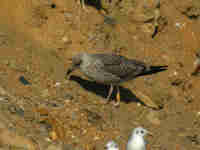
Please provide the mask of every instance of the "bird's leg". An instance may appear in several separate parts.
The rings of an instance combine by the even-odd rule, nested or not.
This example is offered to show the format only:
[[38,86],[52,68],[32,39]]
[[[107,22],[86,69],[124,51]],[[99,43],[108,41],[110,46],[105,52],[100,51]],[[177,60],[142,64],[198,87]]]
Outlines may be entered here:
[[115,86],[117,87],[117,93],[116,98],[117,102],[113,105],[118,106],[119,106],[120,102],[120,91],[119,86]]
[[81,0],[81,5],[84,10],[85,8],[85,0]]
[[[79,1],[78,4],[79,6],[80,4],[81,8],[85,9],[85,0],[78,0]],[[77,0],[76,0],[76,1],[77,1]]]
[[113,90],[113,85],[111,83],[108,95],[106,99],[107,99],[107,103],[108,103],[112,94]]
[[86,7],[85,6],[85,0],[78,0],[81,2],[79,4],[82,6],[80,7],[87,11]]

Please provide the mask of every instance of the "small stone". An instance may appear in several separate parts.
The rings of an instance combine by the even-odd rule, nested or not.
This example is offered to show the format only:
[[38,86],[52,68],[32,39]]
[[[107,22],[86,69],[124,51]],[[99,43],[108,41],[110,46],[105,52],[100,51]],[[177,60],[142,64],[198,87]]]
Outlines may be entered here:
[[59,87],[61,84],[61,82],[56,82],[54,86],[57,87]]
[[90,123],[95,124],[99,124],[99,122],[101,122],[103,120],[101,116],[97,113],[89,110],[87,108],[85,111],[87,114],[89,124]]
[[19,79],[20,82],[25,85],[29,85],[31,83],[27,80],[26,80],[24,76],[20,76]]
[[175,70],[173,73],[174,76],[177,76],[178,74],[177,70],[176,72]]
[[67,18],[69,18],[73,17],[72,13],[66,12],[64,12],[64,16]]
[[172,87],[173,86],[178,86],[182,84],[183,82],[183,80],[181,79],[177,79],[179,78],[175,79],[171,82]]
[[200,56],[199,52],[199,50],[196,54],[196,60],[194,62],[194,71],[190,74],[194,76],[195,76],[199,74],[200,72],[200,58],[199,54]]
[[200,112],[197,112],[197,116],[200,116]]
[[181,25],[178,21],[176,24],[175,22],[175,26],[179,28],[181,27]]
[[104,16],[104,23],[106,24],[113,25],[117,24],[117,21],[113,18],[108,16]]
[[7,93],[1,86],[0,89],[0,95],[6,95]]
[[42,91],[41,96],[44,97],[48,97],[49,96],[49,92],[48,89],[46,89]]
[[64,97],[64,99],[69,100],[73,100],[74,98],[70,93],[66,93]]
[[77,119],[77,115],[76,112],[72,112],[71,116],[72,120],[76,120]]
[[63,42],[66,43],[70,40],[69,39],[67,36],[64,36],[62,39]]
[[49,134],[51,140],[52,139],[54,141],[58,139],[58,137],[55,131],[51,131]]

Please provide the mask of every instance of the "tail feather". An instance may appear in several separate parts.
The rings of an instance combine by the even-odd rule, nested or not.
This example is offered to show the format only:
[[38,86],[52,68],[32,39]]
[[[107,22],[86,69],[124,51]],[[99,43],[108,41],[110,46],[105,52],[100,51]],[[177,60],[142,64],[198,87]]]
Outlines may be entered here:
[[138,75],[139,76],[148,75],[160,72],[167,70],[168,66],[166,65],[164,66],[149,66],[148,69],[147,67],[145,71]]
[[168,66],[164,65],[166,66],[150,66],[150,71],[157,72],[163,71],[167,70]]

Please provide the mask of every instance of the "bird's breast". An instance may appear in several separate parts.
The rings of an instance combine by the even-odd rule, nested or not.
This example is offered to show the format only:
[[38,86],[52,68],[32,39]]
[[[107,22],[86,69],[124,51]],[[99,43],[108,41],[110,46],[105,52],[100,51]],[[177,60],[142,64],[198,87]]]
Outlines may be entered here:
[[128,143],[128,149],[126,150],[146,150],[145,142],[141,139],[135,139],[131,141]]

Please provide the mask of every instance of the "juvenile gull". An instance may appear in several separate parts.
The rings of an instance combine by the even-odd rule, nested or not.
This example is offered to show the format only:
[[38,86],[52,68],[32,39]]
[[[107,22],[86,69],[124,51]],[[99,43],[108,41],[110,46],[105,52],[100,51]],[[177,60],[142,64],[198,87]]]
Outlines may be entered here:
[[131,136],[128,141],[128,143],[126,149],[127,150],[146,150],[146,145],[147,143],[144,138],[147,134],[151,135],[151,133],[145,129],[141,127],[138,127],[134,129]]
[[117,88],[117,93],[116,97],[117,101],[115,104],[116,106],[119,105],[120,101],[120,95],[119,84],[126,81],[131,80],[146,73],[151,71],[156,68],[158,69],[162,69],[162,67],[153,67],[146,64],[137,60],[127,58],[119,55],[111,54],[97,54],[81,53],[72,57],[72,64],[70,68],[68,70],[66,74],[68,76],[70,73],[76,69],[80,69],[82,73],[88,77],[88,78],[97,82],[105,84],[110,85],[110,89],[107,98],[107,102],[108,102],[110,98],[113,91],[114,86],[118,87]]

